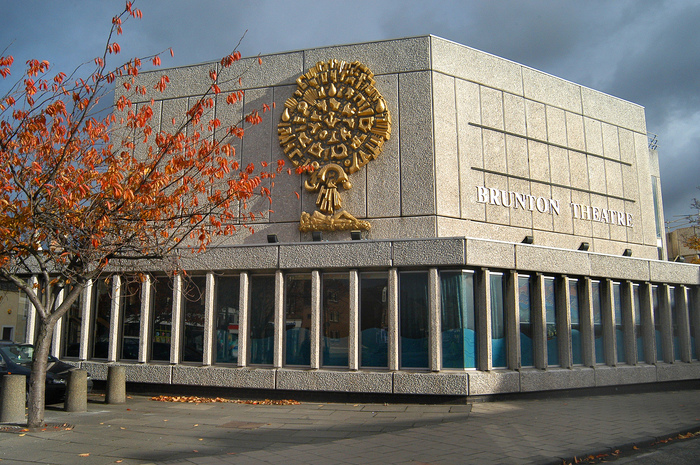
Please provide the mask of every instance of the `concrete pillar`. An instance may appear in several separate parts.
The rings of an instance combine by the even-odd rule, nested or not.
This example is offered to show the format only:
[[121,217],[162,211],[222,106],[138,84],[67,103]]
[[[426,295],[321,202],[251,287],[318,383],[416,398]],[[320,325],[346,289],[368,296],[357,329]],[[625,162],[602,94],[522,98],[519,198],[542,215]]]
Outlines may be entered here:
[[571,307],[569,281],[567,277],[561,276],[556,278],[555,283],[555,298],[556,326],[560,366],[564,368],[569,368],[573,367],[572,350],[571,325]]
[[520,326],[519,296],[518,287],[518,273],[515,271],[511,271],[504,276],[505,282],[504,302],[506,323],[506,332],[508,355],[508,369],[515,370],[521,368]]
[[492,368],[492,333],[491,328],[490,295],[490,281],[488,269],[483,268],[475,271],[475,292],[478,347],[478,354],[477,369],[484,371],[490,371]]
[[116,404],[125,403],[126,399],[126,391],[125,386],[126,382],[125,367],[117,365],[109,365],[108,370],[106,392],[106,404]]
[[185,284],[181,275],[178,274],[173,277],[173,283],[171,332],[170,359],[170,364],[180,364],[182,359],[184,332],[184,316],[185,306],[184,299],[185,297],[183,288]]
[[122,301],[121,296],[121,277],[118,275],[113,275],[111,279],[112,292],[112,296],[110,314],[109,340],[108,351],[108,362],[115,362],[119,357],[119,339],[120,331],[119,324],[121,320]]
[[656,364],[657,360],[656,353],[656,344],[653,305],[652,287],[650,283],[646,282],[641,284],[639,290],[640,314],[644,352],[644,361],[648,364]]
[[670,289],[669,284],[662,284],[658,286],[658,293],[661,330],[661,337],[663,352],[663,361],[667,363],[673,363],[674,359],[673,346],[673,333],[671,312]]
[[429,334],[429,366],[430,370],[436,372],[441,370],[442,360],[442,343],[441,320],[440,284],[439,277],[439,273],[437,268],[430,268],[428,278],[428,312]]
[[284,276],[282,270],[277,270],[275,273],[274,308],[274,321],[273,366],[280,369],[283,365],[285,349],[284,345],[285,327],[284,302]]
[[152,323],[151,318],[152,310],[151,306],[152,294],[151,288],[152,284],[152,279],[149,275],[145,275],[143,282],[141,284],[141,311],[140,332],[139,351],[138,360],[141,364],[147,362],[150,350],[151,334],[151,329]]
[[216,323],[216,318],[214,305],[215,297],[215,278],[212,272],[206,273],[205,296],[204,324],[203,347],[203,365],[208,366],[212,365],[214,361],[215,327]]
[[388,367],[390,371],[398,371],[400,363],[399,350],[399,295],[398,272],[397,268],[390,268],[388,275],[388,340]]
[[635,302],[632,282],[627,281],[621,282],[621,299],[622,309],[621,309],[626,359],[627,364],[632,365],[637,365],[637,349],[635,329],[637,323],[635,319]]
[[64,405],[64,410],[68,412],[82,412],[87,411],[87,371],[79,369],[71,369],[68,377]]
[[26,388],[27,377],[23,375],[4,375],[0,381],[0,423],[25,423]]
[[349,370],[358,370],[360,365],[359,329],[360,295],[360,278],[358,270],[349,270],[349,324],[348,347]]
[[245,367],[248,365],[249,357],[248,343],[249,339],[248,323],[249,303],[250,299],[249,286],[249,280],[250,280],[248,272],[240,272],[239,311],[239,326],[238,343],[239,347],[238,354],[238,367]]
[[690,362],[692,357],[691,352],[690,321],[688,307],[688,298],[687,287],[678,284],[675,289],[675,307],[673,310],[676,328],[678,332],[677,336],[679,341],[680,360],[684,362]]

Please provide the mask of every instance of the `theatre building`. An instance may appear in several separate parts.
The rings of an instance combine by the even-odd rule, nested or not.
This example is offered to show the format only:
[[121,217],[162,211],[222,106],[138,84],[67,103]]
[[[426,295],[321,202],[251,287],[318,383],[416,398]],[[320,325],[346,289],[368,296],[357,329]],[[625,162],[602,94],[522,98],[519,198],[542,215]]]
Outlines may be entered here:
[[[173,84],[155,97],[155,111],[163,125],[208,87],[210,70],[217,70],[221,82],[246,70],[243,80],[245,95],[240,106],[216,105],[217,118],[233,123],[253,109],[270,108],[259,125],[249,128],[238,149],[243,162],[314,166],[313,174],[277,176],[271,211],[255,221],[255,234],[244,231],[200,255],[187,255],[183,262],[188,277],[171,277],[154,268],[143,283],[118,275],[92,284],[56,328],[53,354],[81,365],[97,379],[105,379],[109,364],[125,365],[128,382],[293,391],[474,396],[639,384],[700,379],[698,327],[700,323],[700,266],[667,261],[657,153],[648,146],[644,107],[434,36],[304,50],[242,60],[226,70],[211,62],[167,71]],[[161,72],[139,74],[144,84],[157,80]],[[32,335],[37,323],[29,313],[27,335]]]

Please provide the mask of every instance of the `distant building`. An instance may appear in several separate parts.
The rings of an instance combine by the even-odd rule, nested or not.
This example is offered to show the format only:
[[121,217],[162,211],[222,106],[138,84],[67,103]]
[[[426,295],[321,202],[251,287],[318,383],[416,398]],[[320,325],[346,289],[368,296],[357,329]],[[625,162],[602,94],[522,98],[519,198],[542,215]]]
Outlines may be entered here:
[[25,340],[26,313],[27,299],[12,282],[0,281],[0,340],[10,340],[18,342]]
[[680,261],[684,261],[690,263],[697,262],[700,258],[700,251],[687,247],[688,238],[700,236],[700,226],[687,226],[689,227],[680,228],[670,232],[667,234],[668,252],[668,256],[669,260]]
[[[435,36],[419,37],[297,51],[243,60],[227,70],[212,62],[168,71],[173,84],[163,94],[145,95],[139,106],[155,99],[156,112],[164,123],[205,87],[211,69],[217,69],[221,83],[250,67],[244,79],[245,97],[242,105],[215,107],[224,123],[238,121],[247,111],[267,105],[272,109],[260,125],[248,129],[239,149],[243,161],[316,165],[313,177],[277,177],[272,211],[259,221],[254,235],[245,232],[185,263],[189,278],[167,278],[154,269],[143,283],[118,276],[94,283],[56,329],[53,354],[74,360],[103,380],[109,363],[125,364],[130,382],[281,390],[472,396],[700,379],[698,327],[700,323],[700,267],[667,261],[657,152],[648,148],[644,108],[527,67]],[[36,324],[30,317],[26,338],[32,340]],[[159,74],[141,73],[144,82]]]

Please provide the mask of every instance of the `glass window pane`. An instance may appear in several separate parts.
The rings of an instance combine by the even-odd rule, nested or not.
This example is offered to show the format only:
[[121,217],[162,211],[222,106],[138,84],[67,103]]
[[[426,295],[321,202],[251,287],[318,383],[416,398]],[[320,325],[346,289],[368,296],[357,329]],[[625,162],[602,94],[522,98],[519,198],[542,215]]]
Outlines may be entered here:
[[560,366],[558,345],[557,328],[556,295],[555,279],[551,277],[544,277],[545,313],[546,321],[548,366]]
[[[71,305],[67,313],[63,316],[64,348],[63,356],[68,357],[78,357],[79,355],[81,333],[82,319],[81,305],[82,293]],[[69,291],[67,287],[64,291],[64,295],[65,297]]]
[[349,308],[349,274],[343,273],[341,274],[324,274],[322,280],[322,291],[323,295],[322,310],[323,329],[322,334],[323,366],[333,366],[348,367]]
[[92,335],[92,358],[103,359],[108,358],[109,336],[111,313],[111,280],[99,279],[93,284],[94,294],[93,302],[94,308],[94,317]]
[[474,290],[474,276],[472,272],[463,271],[440,272],[441,288],[442,364],[443,368],[475,368],[477,357],[476,322],[475,317]]
[[250,328],[250,363],[271,365],[273,362],[274,350],[274,312],[275,276],[254,276],[250,277],[250,310],[249,314]]
[[655,337],[657,357],[657,361],[661,362],[664,361],[663,350],[661,324],[660,305],[659,300],[658,285],[652,285],[652,299],[654,319],[655,333]]
[[534,366],[533,335],[533,331],[531,307],[531,277],[522,275],[518,277],[518,297],[519,305],[520,329],[521,366],[526,367]]
[[121,316],[122,320],[121,331],[122,338],[120,352],[120,359],[127,360],[137,360],[139,352],[140,340],[141,310],[141,283],[137,281],[131,281],[122,284],[121,289]]
[[285,301],[285,365],[310,366],[310,345],[312,312],[311,305],[311,274],[292,274],[286,276]]
[[503,275],[499,273],[493,273],[489,274],[491,295],[490,310],[491,314],[492,358],[492,366],[495,368],[507,366],[507,351],[506,328],[506,323],[504,311],[504,304]]
[[594,327],[595,361],[598,364],[605,364],[603,331],[602,320],[601,291],[601,283],[598,281],[591,281],[592,295],[592,307]]
[[676,305],[676,287],[670,287],[669,286],[672,329],[674,360],[680,361],[679,325],[680,314],[679,310]]
[[697,360],[698,358],[696,343],[696,333],[697,329],[695,325],[695,314],[698,310],[697,305],[699,304],[694,299],[697,294],[692,287],[688,294],[689,317],[690,333],[691,354],[692,360]]
[[384,368],[388,367],[388,275],[384,273],[362,273],[360,280],[360,345],[361,349],[360,356],[360,365],[364,367],[379,367]]
[[579,289],[579,282],[575,279],[570,279],[569,282],[571,331],[572,357],[572,361],[574,365],[580,365],[583,363],[582,356],[582,344],[580,318]]
[[216,278],[215,286],[216,290],[215,316],[216,320],[216,363],[238,363],[239,311],[240,279],[238,276],[220,276]]
[[428,355],[429,351],[428,336],[429,332],[428,319],[428,272],[405,272],[400,274],[399,284],[400,347],[401,366],[408,368],[428,368]]
[[164,277],[154,278],[152,282],[152,315],[151,360],[160,361],[170,361],[171,336],[172,326],[172,308],[173,286],[170,279]]
[[205,301],[206,289],[206,277],[200,276],[187,279],[183,279],[183,287],[184,325],[183,349],[182,357],[183,361],[190,362],[203,362],[204,326]]
[[620,283],[614,282],[613,285],[613,289],[615,324],[616,325],[615,332],[617,355],[617,363],[625,363],[626,359],[623,324],[622,304],[621,293],[621,287]]
[[643,337],[641,314],[641,310],[640,287],[638,284],[633,284],[633,295],[635,311],[635,336],[637,348],[637,358],[640,363],[645,361]]

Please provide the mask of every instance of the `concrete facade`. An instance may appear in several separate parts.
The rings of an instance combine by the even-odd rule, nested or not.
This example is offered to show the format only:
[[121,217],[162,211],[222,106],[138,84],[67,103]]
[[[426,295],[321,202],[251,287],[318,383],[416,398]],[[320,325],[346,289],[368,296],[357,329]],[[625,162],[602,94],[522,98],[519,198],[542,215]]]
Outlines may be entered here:
[[[167,71],[172,83],[163,94],[145,95],[139,106],[153,100],[163,125],[207,87],[209,70],[216,69],[222,82],[248,68],[243,80],[245,100],[233,108],[218,102],[214,111],[224,124],[238,122],[247,111],[267,105],[272,109],[261,124],[248,128],[239,148],[242,164],[278,161],[286,158],[277,140],[277,126],[298,77],[320,61],[333,59],[363,62],[371,71],[391,114],[392,131],[381,155],[350,177],[353,188],[342,193],[345,209],[372,226],[353,241],[347,231],[323,232],[323,242],[312,241],[310,232],[299,232],[300,213],[313,211],[316,195],[304,191],[302,177],[284,175],[276,179],[271,212],[255,223],[256,234],[242,232],[202,254],[182,259],[190,278],[168,280],[153,268],[151,277],[128,293],[127,276],[112,279],[111,293],[92,287],[83,298],[73,333],[57,327],[54,354],[77,362],[97,379],[105,379],[108,364],[124,365],[128,382],[263,389],[470,396],[649,383],[700,378],[696,329],[700,324],[700,267],[658,260],[665,255],[665,241],[657,226],[663,225],[657,153],[648,149],[643,107],[440,38],[426,36],[291,52],[243,60],[227,70],[211,63]],[[161,75],[154,71],[138,77],[148,89]],[[267,243],[267,235],[276,233],[279,243]],[[33,324],[30,317],[26,339],[31,340]]]

